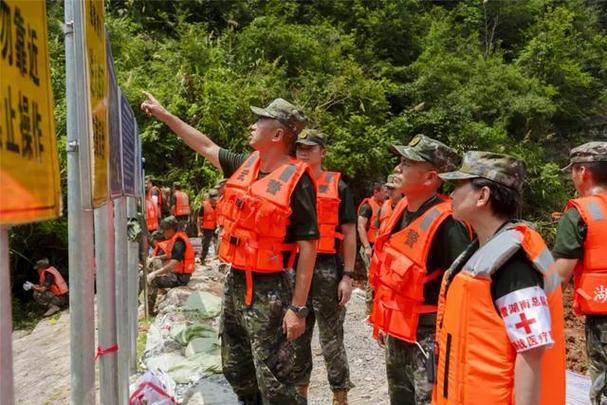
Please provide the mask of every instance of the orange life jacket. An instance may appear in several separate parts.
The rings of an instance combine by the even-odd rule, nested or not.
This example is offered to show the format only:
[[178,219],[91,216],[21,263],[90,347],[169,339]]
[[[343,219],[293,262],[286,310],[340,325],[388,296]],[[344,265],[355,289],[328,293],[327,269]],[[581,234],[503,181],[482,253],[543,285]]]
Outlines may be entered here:
[[310,174],[307,164],[292,160],[280,166],[263,178],[258,180],[260,161],[259,152],[253,152],[226,183],[224,191],[225,206],[224,227],[219,252],[220,260],[231,264],[237,270],[245,271],[247,287],[245,302],[250,305],[252,301],[252,273],[275,273],[285,270],[283,252],[290,252],[290,258],[287,268],[292,267],[297,247],[296,243],[284,243],[291,214],[290,198],[299,180],[306,171]]
[[507,334],[504,322],[495,307],[491,292],[491,276],[522,247],[536,270],[544,276],[544,290],[547,297],[551,316],[552,336],[555,344],[544,351],[541,367],[541,405],[565,404],[565,356],[563,306],[559,275],[553,271],[554,261],[541,236],[535,231],[522,224],[512,224],[496,235],[473,255],[458,274],[451,278],[449,270],[444,278],[439,299],[439,308],[437,316],[437,331],[438,359],[437,380],[433,392],[433,404],[514,404],[514,372],[517,353]]
[[607,235],[607,195],[599,194],[591,196],[571,200],[567,203],[566,210],[573,207],[577,209],[587,228],[587,234],[584,243],[583,259],[579,260],[574,271],[574,287],[573,308],[578,315],[607,315],[607,251],[605,247],[605,239]]
[[219,226],[223,226],[224,224],[224,209],[225,211],[224,204],[225,206],[224,201],[223,195],[217,199],[216,208],[215,206],[217,225]]
[[153,252],[153,256],[159,256],[160,254],[160,250],[162,250],[162,255],[166,255],[170,257],[170,251],[167,251],[167,247],[170,241],[171,240],[165,240],[163,241],[157,241],[154,248]]
[[158,211],[156,206],[151,199],[146,199],[146,220],[148,231],[152,232],[158,229]]
[[39,275],[39,285],[44,287],[45,283],[45,278],[47,272],[54,276],[53,283],[49,286],[48,291],[56,296],[60,296],[65,294],[69,292],[68,287],[64,279],[57,269],[51,266],[50,267],[41,271]]
[[378,236],[382,234],[384,229],[387,225],[388,219],[392,214],[394,210],[395,206],[393,207],[390,199],[387,199],[382,205],[380,209],[378,217],[379,223]]
[[218,209],[217,204],[214,208],[208,199],[203,202],[203,215],[199,217],[199,224],[202,229],[213,230],[217,227],[217,219]]
[[393,234],[390,234],[404,214],[407,207],[407,200],[403,199],[397,205],[384,230],[383,234],[379,236],[376,242],[370,271],[373,275],[371,282],[375,290],[373,310],[369,318],[374,327],[374,337],[380,329],[385,333],[396,338],[413,343],[417,340],[416,335],[420,314],[437,312],[436,305],[424,304],[424,284],[443,276],[444,269],[427,269],[426,264],[435,234],[442,222],[452,215],[450,200],[442,201],[429,209],[403,229]]
[[367,238],[370,244],[374,244],[378,235],[379,228],[377,225],[377,220],[381,206],[374,198],[370,197],[371,198],[365,198],[360,204],[356,212],[360,212],[360,208],[367,203],[371,208],[372,214],[371,218],[367,221]]
[[173,270],[174,273],[183,274],[193,274],[195,267],[195,252],[189,239],[186,234],[182,231],[178,231],[172,238],[166,241],[166,246],[161,241],[159,244],[164,251],[166,255],[170,258],[173,250],[174,245],[177,239],[181,239],[185,244],[186,248],[183,260],[179,261],[176,265]]
[[336,172],[332,172],[324,171],[317,180],[317,220],[320,236],[317,245],[317,253],[336,254],[336,246],[335,239],[343,239],[343,234],[337,231],[339,224],[339,208],[340,204],[339,191],[339,182],[342,174]]
[[160,189],[156,186],[152,186],[148,191],[146,195],[146,199],[153,201],[152,198],[154,194],[157,196],[157,204],[156,206],[158,214],[158,217],[160,217],[160,214],[163,201],[162,193]]
[[179,190],[174,191],[175,201],[174,215],[177,216],[189,215],[191,211],[189,204],[189,198],[187,194]]

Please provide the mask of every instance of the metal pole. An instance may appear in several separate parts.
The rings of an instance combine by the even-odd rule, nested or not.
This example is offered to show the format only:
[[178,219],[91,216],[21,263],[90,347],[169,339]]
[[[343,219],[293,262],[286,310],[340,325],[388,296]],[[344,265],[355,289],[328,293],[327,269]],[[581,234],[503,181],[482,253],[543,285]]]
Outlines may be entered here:
[[2,325],[0,328],[0,404],[14,405],[14,385],[13,366],[12,343],[12,321],[10,275],[9,244],[8,237],[8,227],[4,226],[0,226],[0,321]]
[[[138,323],[138,286],[137,282],[138,276],[139,252],[139,246],[138,242],[129,240],[127,253],[128,257],[128,318],[130,347],[129,354],[130,354],[129,361],[130,370],[131,374],[137,372],[137,354],[136,350]],[[136,201],[134,197],[127,197],[127,216],[129,220],[137,220],[137,212]]]
[[93,213],[91,207],[91,174],[90,169],[88,109],[85,73],[82,0],[65,0],[65,21],[66,25],[65,38],[66,72],[68,196],[68,225],[70,297],[71,403],[77,405],[95,403],[95,358],[94,290],[93,273],[94,262],[93,231]]
[[[115,247],[114,234],[113,203],[111,202],[95,210],[96,271],[97,281],[98,344],[102,349],[107,349],[117,344],[116,321],[116,302]],[[100,400],[103,405],[113,405],[118,403],[118,392],[117,353],[113,352],[99,357],[100,377]]]
[[126,197],[121,197],[115,200],[114,225],[115,236],[116,272],[116,289],[115,287],[116,298],[117,342],[119,347],[118,358],[118,384],[119,404],[125,404],[128,402],[129,390],[129,348],[130,348],[127,307],[128,309],[127,292],[128,279],[127,266],[127,224]]

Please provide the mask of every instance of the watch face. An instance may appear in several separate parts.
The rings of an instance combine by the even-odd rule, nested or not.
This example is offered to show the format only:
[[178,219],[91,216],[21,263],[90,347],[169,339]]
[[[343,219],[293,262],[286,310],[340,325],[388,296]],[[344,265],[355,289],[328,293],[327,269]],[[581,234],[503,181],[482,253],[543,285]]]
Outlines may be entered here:
[[309,313],[309,309],[306,307],[302,307],[299,312],[299,315],[303,318],[307,317]]

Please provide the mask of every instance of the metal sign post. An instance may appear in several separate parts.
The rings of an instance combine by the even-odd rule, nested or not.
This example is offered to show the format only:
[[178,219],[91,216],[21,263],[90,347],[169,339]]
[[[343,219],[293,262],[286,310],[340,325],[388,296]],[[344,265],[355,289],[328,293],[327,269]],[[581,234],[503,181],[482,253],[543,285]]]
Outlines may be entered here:
[[10,275],[9,260],[8,227],[4,226],[0,226],[0,321],[3,325],[0,329],[0,403],[8,405],[14,404],[14,385],[13,368],[12,345],[12,324],[11,301]]
[[118,404],[118,389],[117,354],[115,350],[117,345],[116,322],[116,301],[115,290],[116,286],[115,273],[115,251],[113,205],[111,202],[95,210],[96,269],[97,283],[97,291],[98,336],[100,377],[100,394],[101,404],[110,405]]
[[[127,249],[128,263],[128,286],[127,290],[129,339],[129,365],[131,374],[136,372],[137,368],[137,355],[136,351],[138,322],[138,282],[139,246],[138,242],[129,240]],[[134,197],[126,197],[127,203],[127,216],[130,221],[137,220],[137,212],[136,201]]]
[[129,350],[130,346],[128,320],[128,309],[127,288],[128,284],[127,249],[127,222],[126,197],[121,197],[115,200],[114,224],[115,234],[115,243],[116,283],[115,287],[116,299],[117,342],[120,349],[118,353],[118,382],[119,404],[125,404],[128,402],[129,364]]

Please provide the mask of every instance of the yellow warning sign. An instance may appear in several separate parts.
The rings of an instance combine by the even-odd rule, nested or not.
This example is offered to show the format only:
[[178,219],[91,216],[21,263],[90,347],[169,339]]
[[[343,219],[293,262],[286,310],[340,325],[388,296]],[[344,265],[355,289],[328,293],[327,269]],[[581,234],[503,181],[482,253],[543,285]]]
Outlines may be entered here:
[[53,102],[50,83],[46,12],[45,1],[11,0],[0,0],[0,224],[17,224],[54,218],[60,215],[61,205],[58,157],[53,112]]
[[108,121],[108,80],[104,18],[104,0],[85,0],[84,5],[84,12],[86,48],[91,114],[91,128],[92,138],[91,143],[92,155],[93,207],[99,207],[108,201],[109,144]]

